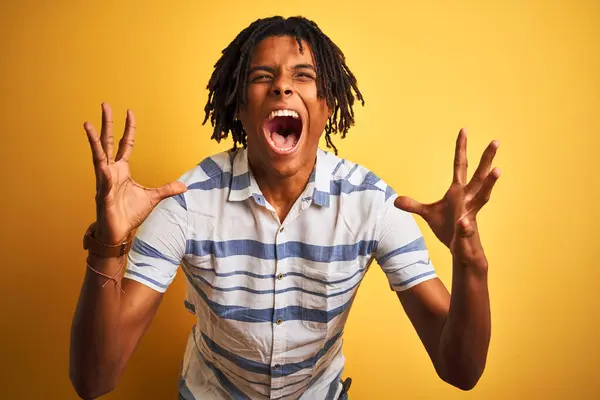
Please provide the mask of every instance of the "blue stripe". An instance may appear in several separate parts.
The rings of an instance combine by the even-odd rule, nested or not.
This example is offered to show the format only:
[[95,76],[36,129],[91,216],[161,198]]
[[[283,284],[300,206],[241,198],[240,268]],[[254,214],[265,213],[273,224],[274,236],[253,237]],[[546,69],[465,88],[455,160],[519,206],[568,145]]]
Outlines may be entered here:
[[214,268],[207,268],[199,267],[186,263],[186,265],[195,269],[208,272],[212,272],[215,276],[220,277],[227,277],[237,275],[245,275],[256,278],[263,279],[272,279],[277,276],[273,274],[258,274],[246,271],[235,271],[224,273],[220,273],[216,272]]
[[[230,368],[223,364],[221,364],[220,367],[221,370],[233,375],[237,378],[246,382],[257,385],[264,386],[269,388],[273,391],[277,390],[281,390],[291,386],[299,385],[300,384],[311,378],[311,376],[307,376],[295,382],[289,383],[282,386],[274,387],[269,383],[253,381],[246,378],[240,375],[239,376],[239,371],[234,371]],[[324,368],[319,375],[325,370]]]
[[133,275],[141,278],[161,288],[165,289],[169,286],[167,285],[161,284],[161,283],[136,271],[131,270],[127,270],[126,273],[127,274]]
[[[224,287],[216,286],[209,282],[201,276],[196,274],[191,274],[196,278],[214,290],[225,292],[242,291],[260,295],[265,294],[272,294],[276,295],[293,291],[297,291],[316,296],[326,298],[332,298],[349,292],[357,287],[361,282],[360,280],[347,289],[331,294],[327,294],[319,293],[307,290],[301,287],[289,287],[284,289],[276,290],[272,289],[258,290],[242,286]],[[327,282],[330,284],[337,283],[335,282]],[[350,277],[343,280],[351,279]],[[298,276],[302,274],[294,274]]]
[[180,381],[179,390],[180,400],[196,400],[187,385],[184,378]]
[[207,367],[211,369],[217,378],[222,387],[231,395],[234,400],[252,400],[248,397],[229,380],[214,364],[209,361],[203,356],[201,352],[198,352],[203,360]]
[[369,171],[365,177],[361,185],[374,185],[380,181],[381,179],[376,175],[372,172]]
[[[216,272],[214,268],[209,268],[197,267],[188,263],[185,263],[186,266],[202,271],[206,272],[210,272],[218,277],[228,277],[236,275],[245,275],[256,278],[261,279],[274,279],[278,276],[275,274],[256,274],[251,272],[245,271],[233,271],[225,273],[220,273]],[[344,282],[349,280],[353,278],[358,274],[364,271],[367,268],[359,268],[350,276],[345,278],[333,281],[329,281],[318,279],[296,272],[290,272],[282,274],[284,277],[289,276],[297,276],[317,282],[325,284],[335,284]]]
[[359,256],[366,256],[371,254],[377,245],[377,241],[360,241],[354,244],[330,246],[319,246],[296,241],[277,244],[259,242],[254,240],[205,241],[187,240],[186,253],[200,257],[210,255],[221,258],[244,255],[266,260],[282,260],[288,258],[299,258],[310,261],[319,262],[353,261]]
[[201,331],[202,338],[210,350],[230,361],[238,367],[247,371],[264,375],[271,375],[273,378],[291,375],[303,369],[311,368],[328,352],[341,336],[344,331],[340,331],[326,342],[320,350],[311,357],[300,362],[287,364],[282,365],[279,369],[274,369],[271,365],[255,361],[239,356],[220,346]]
[[194,288],[198,294],[206,303],[211,310],[220,318],[252,323],[260,323],[273,322],[280,318],[285,321],[298,320],[308,321],[322,323],[327,323],[348,309],[352,303],[352,299],[340,306],[331,310],[323,310],[309,309],[298,306],[290,306],[278,309],[269,308],[263,309],[256,309],[233,305],[223,305],[210,300],[207,296],[185,269],[183,269],[190,283]]
[[200,190],[209,191],[214,189],[218,189],[229,188],[231,183],[232,177],[231,172],[223,172],[218,175],[211,177],[206,181],[196,182],[188,185],[188,190]]
[[187,309],[194,314],[196,313],[195,305],[191,303],[186,300],[184,300],[184,305],[186,309]]
[[330,203],[330,193],[320,191],[315,188],[314,192],[313,193],[313,202],[318,205],[322,207],[329,207]]
[[132,246],[131,250],[140,254],[140,255],[164,260],[174,265],[179,265],[181,261],[173,260],[164,255],[159,251],[138,237],[135,237]]
[[211,178],[219,175],[223,172],[221,168],[211,157],[205,159],[199,164],[200,168],[204,171],[207,176],[211,177]]
[[349,172],[344,178],[344,180],[346,180],[350,179],[350,178],[356,170],[358,168],[358,164],[355,164]]
[[347,194],[351,193],[371,190],[384,192],[382,189],[372,184],[362,184],[358,186],[355,185],[346,180],[332,180],[330,184],[330,195],[341,195],[342,193]]
[[386,188],[385,195],[385,201],[386,201],[392,196],[396,194],[393,188],[392,187],[388,185]]
[[221,356],[235,364],[238,367],[250,372],[266,375],[270,375],[271,369],[269,365],[255,361],[239,356],[220,346],[201,331],[201,335],[203,340],[211,351]]
[[339,373],[333,381],[330,386],[327,394],[325,400],[335,400],[335,396],[338,388],[341,383],[342,370]]
[[319,351],[313,356],[301,362],[289,364],[283,364],[279,370],[273,371],[273,376],[276,377],[288,376],[306,368],[311,368],[329,351],[342,335],[344,331],[341,331],[329,339]]
[[187,205],[183,193],[182,193],[175,196],[173,196],[173,199],[177,201],[181,206],[183,208],[187,211]]
[[231,189],[234,190],[242,190],[247,189],[250,185],[250,174],[251,173],[247,172],[241,175],[233,176],[232,180],[231,181]]
[[[325,372],[327,368],[322,368],[320,372],[311,379],[308,385],[300,387],[299,389],[289,394],[274,398],[274,399],[271,400],[278,400],[295,395],[296,394],[301,391],[305,391],[307,387],[313,386],[312,385],[312,384],[320,379]],[[281,388],[274,388],[271,390],[278,390],[283,388],[283,387]],[[310,378],[310,376],[300,381],[296,383],[298,383],[303,381],[308,378]],[[294,385],[295,384],[292,384],[284,386],[285,387]]]
[[418,275],[399,283],[392,283],[392,286],[396,287],[400,287],[404,286],[421,278],[428,276],[434,275],[436,271],[429,271]]
[[289,272],[283,275],[286,276],[299,276],[305,279],[308,279],[317,282],[325,284],[336,284],[344,282],[349,280],[353,278],[359,273],[363,272],[366,268],[359,268],[358,270],[354,272],[351,276],[341,279],[333,281],[328,281],[315,278],[300,273],[294,272]]
[[384,265],[389,259],[397,255],[410,252],[427,250],[424,239],[421,235],[421,237],[399,248],[394,250],[376,260],[380,266]]
[[336,166],[332,172],[332,175],[335,175],[339,169],[345,162],[345,160],[343,159],[341,159]]

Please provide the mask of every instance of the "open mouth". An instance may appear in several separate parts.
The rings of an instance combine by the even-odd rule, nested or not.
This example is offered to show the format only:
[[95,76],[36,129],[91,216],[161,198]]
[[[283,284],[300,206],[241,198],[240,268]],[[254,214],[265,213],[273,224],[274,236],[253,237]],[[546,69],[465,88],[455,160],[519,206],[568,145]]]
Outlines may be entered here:
[[303,124],[297,112],[292,110],[277,110],[271,112],[264,124],[264,129],[267,140],[273,149],[278,153],[283,154],[292,152],[298,145],[302,132]]

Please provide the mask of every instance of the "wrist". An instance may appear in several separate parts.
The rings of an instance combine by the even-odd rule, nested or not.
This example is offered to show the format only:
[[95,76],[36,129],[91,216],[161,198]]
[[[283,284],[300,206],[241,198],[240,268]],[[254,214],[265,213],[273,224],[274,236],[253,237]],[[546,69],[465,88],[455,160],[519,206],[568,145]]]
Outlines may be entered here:
[[456,274],[463,275],[466,277],[470,277],[480,279],[487,279],[488,271],[488,264],[487,260],[483,254],[481,256],[477,257],[462,258],[453,256],[453,273]]
[[83,244],[84,250],[88,250],[89,253],[103,257],[121,257],[127,254],[131,247],[133,239],[134,233],[132,230],[123,240],[118,242],[115,244],[106,244],[109,243],[114,242],[114,240],[107,240],[102,237],[102,231],[100,234],[100,239],[97,235],[97,229],[98,227],[96,222],[93,222],[88,228],[84,235]]
[[105,226],[96,222],[93,229],[92,234],[92,238],[101,243],[110,246],[114,246],[119,245],[126,241],[129,235],[130,234],[120,237],[118,237],[113,234],[111,234],[109,229],[105,228]]

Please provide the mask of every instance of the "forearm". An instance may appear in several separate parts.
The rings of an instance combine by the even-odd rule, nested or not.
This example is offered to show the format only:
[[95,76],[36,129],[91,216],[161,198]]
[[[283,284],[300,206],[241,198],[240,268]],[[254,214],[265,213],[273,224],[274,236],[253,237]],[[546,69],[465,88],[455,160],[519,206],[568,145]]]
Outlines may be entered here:
[[461,265],[455,260],[453,264],[453,275],[450,306],[449,312],[440,337],[439,354],[440,374],[443,379],[465,391],[473,388],[481,376],[485,367],[491,332],[490,309],[487,275],[487,266],[484,262],[476,266],[470,265]]
[[72,325],[71,337],[70,376],[74,386],[79,395],[84,398],[95,398],[113,389],[120,370],[121,356],[120,319],[121,297],[120,281],[122,276],[119,272],[125,262],[125,257],[113,258],[102,258],[91,255],[87,258],[91,267],[98,271],[110,276],[117,275],[116,280],[106,283],[108,279],[100,275],[88,268],[84,279]]

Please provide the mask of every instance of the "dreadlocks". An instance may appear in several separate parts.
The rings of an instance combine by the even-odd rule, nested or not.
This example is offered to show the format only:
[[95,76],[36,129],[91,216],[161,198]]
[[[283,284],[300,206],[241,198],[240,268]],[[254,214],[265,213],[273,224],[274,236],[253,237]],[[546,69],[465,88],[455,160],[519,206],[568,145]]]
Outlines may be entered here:
[[346,64],[344,55],[338,46],[329,39],[314,22],[302,17],[285,18],[278,16],[257,20],[245,29],[222,51],[222,55],[217,62],[207,87],[209,91],[203,124],[210,120],[214,130],[211,138],[219,142],[231,132],[234,141],[233,150],[240,144],[245,148],[247,144],[247,136],[241,122],[235,116],[244,108],[246,97],[247,75],[253,50],[258,43],[265,38],[273,36],[290,36],[295,38],[298,43],[300,52],[303,53],[303,40],[311,46],[316,64],[318,97],[325,99],[328,107],[333,111],[325,127],[325,136],[328,149],[332,148],[337,156],[337,149],[331,141],[331,133],[340,132],[343,139],[354,122],[353,106],[355,97],[364,104],[364,99],[357,86],[357,80]]

